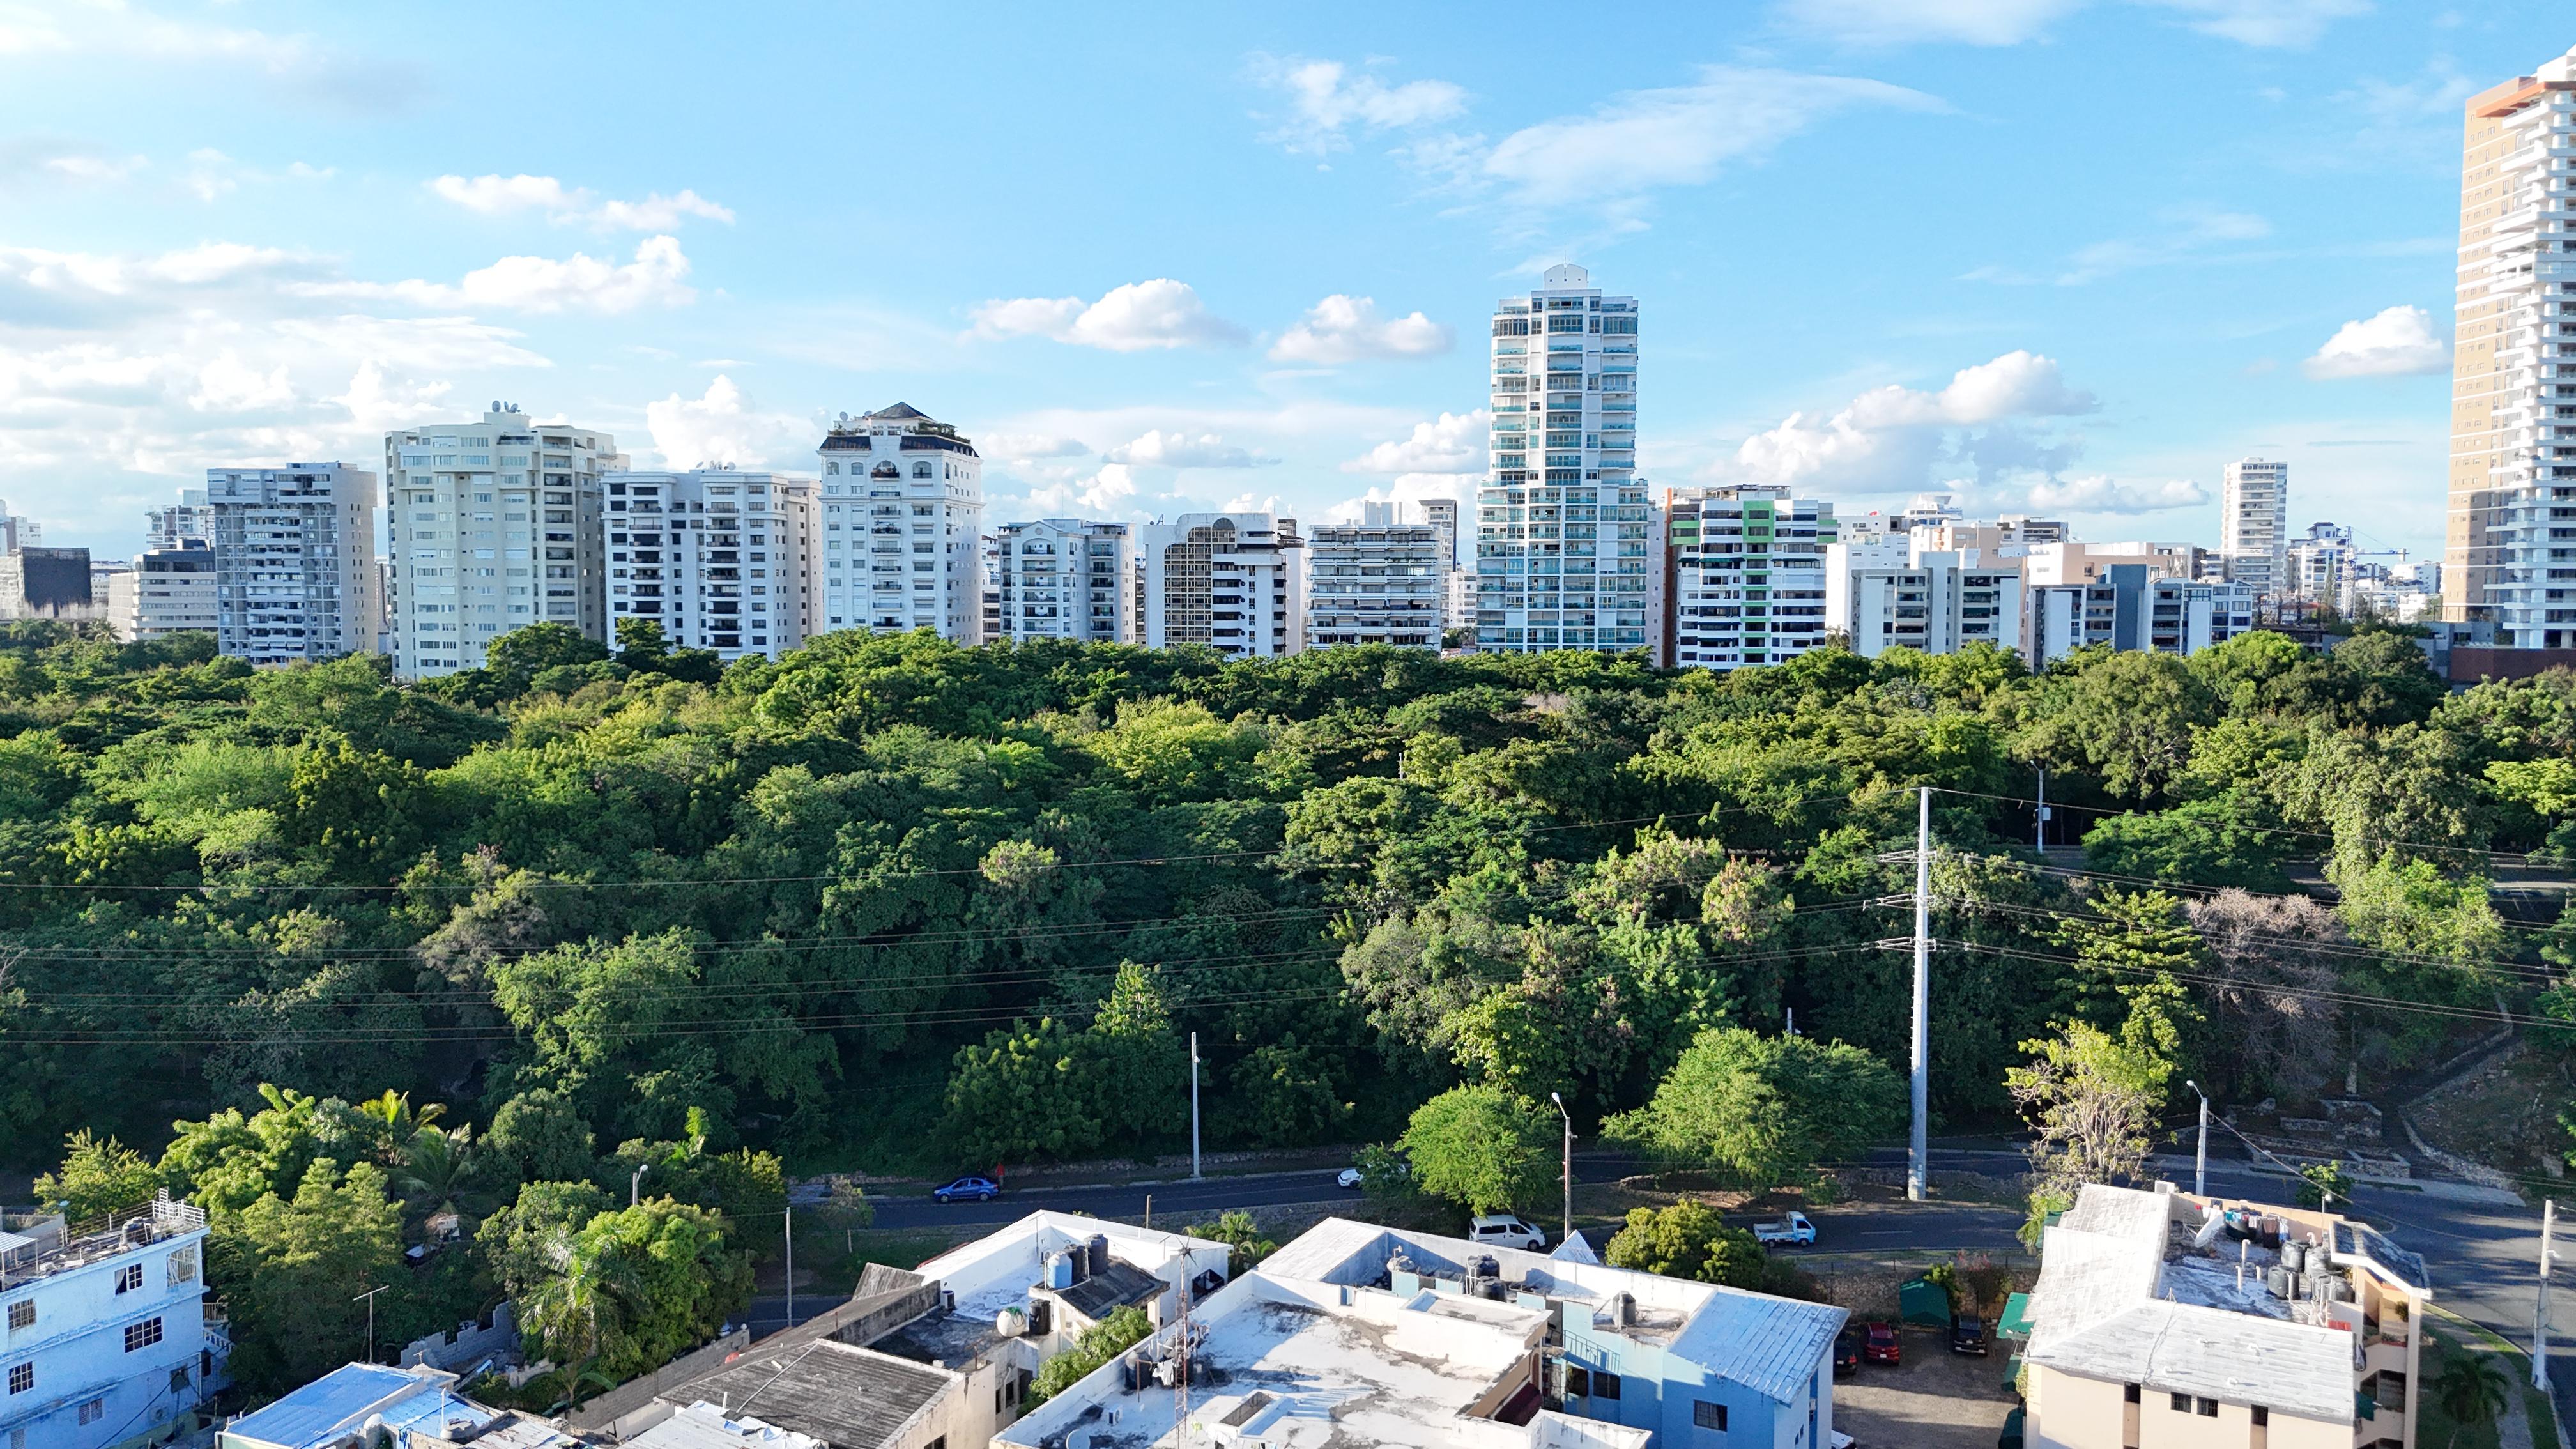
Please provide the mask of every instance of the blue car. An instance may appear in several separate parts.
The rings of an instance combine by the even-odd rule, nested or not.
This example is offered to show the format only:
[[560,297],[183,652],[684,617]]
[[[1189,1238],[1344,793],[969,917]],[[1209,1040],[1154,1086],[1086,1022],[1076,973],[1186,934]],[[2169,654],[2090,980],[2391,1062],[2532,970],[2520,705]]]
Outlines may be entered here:
[[990,1178],[978,1175],[968,1175],[934,1189],[932,1196],[941,1203],[968,1201],[985,1201],[997,1198],[1001,1190],[998,1183]]

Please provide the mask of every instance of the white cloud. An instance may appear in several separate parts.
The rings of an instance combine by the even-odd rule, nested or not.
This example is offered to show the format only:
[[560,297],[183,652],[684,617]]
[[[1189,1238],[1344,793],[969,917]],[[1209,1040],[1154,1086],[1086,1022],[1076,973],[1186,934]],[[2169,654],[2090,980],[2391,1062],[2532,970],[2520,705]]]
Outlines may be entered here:
[[1343,472],[1408,475],[1480,473],[1485,468],[1490,411],[1480,409],[1462,414],[1443,413],[1436,419],[1415,424],[1407,438],[1380,442],[1365,453],[1340,465]]
[[1690,85],[1629,92],[1600,105],[1590,115],[1545,121],[1508,135],[1483,157],[1481,173],[1527,203],[1613,202],[1663,187],[1706,183],[1731,162],[1758,160],[1778,143],[1847,108],[1868,105],[1920,110],[1943,109],[1943,103],[1924,93],[1874,80],[1715,65],[1700,67],[1698,79]]
[[1924,487],[1935,462],[1968,462],[1990,478],[2038,472],[2052,475],[2073,453],[2072,447],[2052,446],[2023,432],[2020,423],[2082,415],[2099,406],[2093,395],[2067,386],[2056,360],[2019,350],[1958,371],[1938,392],[1888,385],[1866,391],[1829,417],[1796,412],[1775,427],[1746,438],[1721,474],[1743,481],[1839,489],[1862,493],[1910,492]]
[[654,448],[666,467],[684,469],[706,464],[762,465],[810,449],[817,428],[794,415],[763,412],[728,375],[714,376],[699,399],[687,399],[676,393],[647,405],[646,417]]
[[1465,112],[1466,91],[1451,82],[1425,79],[1390,85],[1370,74],[1354,72],[1340,61],[1255,56],[1253,71],[1262,84],[1287,95],[1291,113],[1277,128],[1261,136],[1264,141],[1282,145],[1289,153],[1322,155],[1350,148],[1348,132],[1355,127],[1371,131],[1411,128],[1454,117]]
[[979,434],[977,442],[988,457],[1018,460],[1027,460],[1088,455],[1092,449],[1076,438],[1050,434],[999,432]]
[[293,162],[283,171],[274,173],[242,165],[221,151],[213,148],[202,148],[188,154],[189,169],[180,179],[183,187],[202,201],[212,203],[240,188],[243,184],[266,185],[282,181],[313,182],[327,181],[336,174],[335,168],[316,167],[300,161]]
[[91,4],[0,8],[0,57],[33,55],[100,56],[215,72],[218,81],[238,85],[241,94],[264,100],[308,100],[348,113],[381,114],[405,108],[429,92],[426,76],[415,63],[346,51],[305,36],[178,20],[117,0],[99,0]]
[[1111,516],[1124,512],[1142,490],[1132,466],[1110,462],[1091,475],[1031,488],[1028,496],[1033,506],[1042,509],[1094,517]]
[[338,282],[300,284],[305,295],[393,300],[437,308],[494,307],[542,313],[573,311],[618,314],[649,306],[682,306],[696,299],[694,290],[685,284],[690,268],[677,239],[663,234],[639,243],[633,262],[623,264],[578,253],[560,260],[535,256],[510,256],[468,274],[456,285],[415,280],[388,283]]
[[2062,269],[2041,276],[2002,266],[1983,266],[1964,274],[1961,280],[1995,282],[2000,284],[2079,286],[2116,274],[2145,267],[2244,257],[2243,250],[2227,250],[2233,244],[2257,241],[2272,235],[2271,223],[2260,215],[2201,206],[2167,208],[2158,214],[2159,229],[2139,236],[2109,239],[2079,248]]
[[567,187],[556,177],[522,174],[506,177],[494,173],[472,178],[445,174],[426,184],[434,194],[458,206],[484,215],[506,215],[539,210],[555,224],[583,224],[601,231],[621,230],[663,232],[678,228],[686,218],[697,217],[732,224],[737,218],[732,210],[686,189],[671,197],[654,192],[639,202],[600,198],[587,189]]
[[2348,321],[2302,365],[2310,377],[2324,379],[2438,373],[2448,367],[2448,348],[2436,331],[2431,313],[2420,307],[2398,304],[2368,318]]
[[1044,336],[1060,342],[1121,352],[1200,345],[1234,345],[1247,340],[1243,329],[1211,313],[1190,286],[1166,277],[1115,287],[1097,301],[1087,303],[1078,297],[995,300],[975,309],[974,332],[987,337]]
[[1227,444],[1216,434],[1203,434],[1193,437],[1182,431],[1149,430],[1129,443],[1106,450],[1101,456],[1111,464],[1181,468],[1246,468],[1278,463],[1279,459],[1259,456],[1244,448]]
[[147,158],[138,154],[120,155],[97,143],[39,134],[0,139],[0,190],[21,182],[100,184],[122,181],[149,165]]
[[[2016,45],[2042,36],[2052,24],[2081,8],[2086,0],[1787,0],[1781,10],[1791,25],[1848,45],[1886,46],[1928,42],[1952,42],[1990,46]],[[2192,30],[2262,48],[2303,48],[2314,43],[2332,21],[2369,12],[2368,0],[2131,0],[2136,5],[2181,15]]]
[[2137,514],[2198,506],[2208,502],[2208,495],[2201,485],[2189,480],[2173,480],[2154,485],[2118,483],[2106,475],[2092,475],[2049,481],[2032,486],[2028,497],[2032,508],[2079,513]]
[[1268,355],[1276,360],[1333,365],[1374,358],[1411,358],[1447,353],[1452,344],[1451,330],[1417,311],[1403,318],[1380,318],[1372,298],[1335,294],[1323,299],[1273,345]]
[[2041,33],[2047,26],[2075,9],[2081,0],[1794,0],[1783,8],[1788,19],[1796,26],[1847,44],[1879,46],[1939,41],[1995,46],[2016,45]]

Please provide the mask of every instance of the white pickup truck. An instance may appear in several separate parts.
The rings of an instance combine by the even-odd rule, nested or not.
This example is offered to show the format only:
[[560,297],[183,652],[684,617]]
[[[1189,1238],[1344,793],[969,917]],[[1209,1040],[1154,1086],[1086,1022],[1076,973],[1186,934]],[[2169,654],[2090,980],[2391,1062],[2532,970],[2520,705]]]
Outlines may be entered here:
[[1780,1220],[1755,1224],[1751,1230],[1762,1246],[1811,1246],[1816,1240],[1816,1229],[1803,1212],[1791,1211]]

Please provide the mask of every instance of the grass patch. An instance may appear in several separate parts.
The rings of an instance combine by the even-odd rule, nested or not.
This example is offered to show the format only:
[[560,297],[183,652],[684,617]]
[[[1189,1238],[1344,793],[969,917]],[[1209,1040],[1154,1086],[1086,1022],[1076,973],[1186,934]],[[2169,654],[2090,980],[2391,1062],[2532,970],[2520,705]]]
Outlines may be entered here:
[[[2461,1425],[2453,1420],[2443,1409],[2435,1388],[2445,1367],[2455,1356],[2476,1354],[2506,1373],[2509,1395],[2515,1393],[2516,1370],[2522,1366],[2516,1356],[2490,1348],[2473,1349],[2463,1345],[2462,1337],[2475,1330],[2447,1321],[2437,1330],[2428,1325],[2418,1381],[2409,1387],[2417,1396],[2418,1443],[2436,1449],[2499,1449],[2498,1424]],[[2543,1406],[2541,1425],[2545,1434],[2546,1410]]]

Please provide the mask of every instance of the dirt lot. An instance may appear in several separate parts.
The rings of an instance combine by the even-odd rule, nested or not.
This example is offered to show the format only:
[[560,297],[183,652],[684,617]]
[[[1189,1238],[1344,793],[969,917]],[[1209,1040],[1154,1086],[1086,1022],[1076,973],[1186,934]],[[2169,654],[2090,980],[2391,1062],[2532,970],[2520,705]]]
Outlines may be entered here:
[[2001,1382],[2008,1360],[2004,1344],[1986,1358],[1950,1354],[1945,1333],[1922,1329],[1906,1329],[1900,1366],[1864,1363],[1858,1372],[1837,1381],[1834,1392],[1834,1425],[1841,1432],[1853,1435],[1858,1449],[1993,1449],[2006,1414],[2017,1402]]

